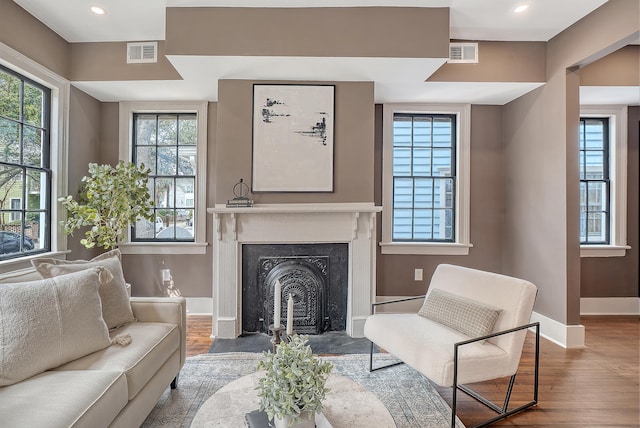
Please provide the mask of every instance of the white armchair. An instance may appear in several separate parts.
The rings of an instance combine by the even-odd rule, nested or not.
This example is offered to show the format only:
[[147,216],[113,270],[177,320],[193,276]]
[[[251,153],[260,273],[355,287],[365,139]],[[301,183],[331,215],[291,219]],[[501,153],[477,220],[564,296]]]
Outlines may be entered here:
[[[440,386],[453,388],[451,427],[455,426],[457,396],[458,389],[463,391],[498,413],[495,417],[476,426],[485,426],[537,404],[538,396],[539,323],[529,323],[538,288],[526,280],[464,267],[443,264],[438,266],[433,275],[426,296],[372,304],[372,313],[365,322],[364,333],[371,342],[370,371],[388,367],[373,368],[373,356],[374,344],[399,358],[399,364],[404,362]],[[534,327],[536,336],[533,400],[514,409],[508,409],[509,402],[525,339],[526,331]],[[499,406],[486,399],[465,384],[495,379],[510,377],[503,405]],[[412,299],[425,299],[419,313],[375,313],[380,306]]]

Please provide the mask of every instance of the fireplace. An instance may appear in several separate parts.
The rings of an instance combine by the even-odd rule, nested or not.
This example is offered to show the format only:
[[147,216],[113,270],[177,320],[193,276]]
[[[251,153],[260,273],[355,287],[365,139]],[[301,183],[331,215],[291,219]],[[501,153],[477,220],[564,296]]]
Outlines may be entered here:
[[294,330],[300,334],[320,334],[326,331],[346,331],[346,320],[348,281],[348,244],[242,244],[242,332],[268,332],[268,326],[273,323],[274,297],[274,288],[277,280],[281,285],[281,312],[284,320],[287,316],[287,300],[290,293],[294,301],[293,316]]
[[[315,330],[342,329],[340,317],[344,316],[344,330],[353,337],[362,337],[364,324],[375,298],[376,214],[382,210],[371,203],[328,203],[324,204],[278,204],[228,208],[221,204],[207,210],[214,217],[212,294],[213,300],[212,337],[229,338],[237,337],[249,328],[249,323],[245,326],[244,313],[256,306],[262,307],[263,315],[257,317],[258,328],[263,329],[265,323],[270,322],[272,315],[269,302],[276,276],[283,279],[299,300],[306,293],[314,293],[315,284],[321,284],[325,279],[318,265],[326,255],[305,252],[285,255],[279,254],[265,255],[276,258],[265,263],[283,267],[273,272],[263,272],[267,285],[262,298],[254,296],[245,296],[243,291],[245,276],[258,274],[244,271],[245,248],[254,245],[329,244],[340,244],[346,253],[344,277],[338,283],[346,297],[340,297],[341,310],[345,314],[333,317],[337,304],[332,301],[333,291],[318,291],[318,300],[327,302],[324,308],[317,306],[318,301],[312,299],[294,307],[294,313],[299,314],[299,324],[301,329],[307,310],[317,310],[306,328]],[[289,279],[304,276],[305,289],[298,289],[300,283]],[[286,299],[283,293],[283,316],[286,321]],[[282,260],[279,257],[298,257],[298,259]],[[329,260],[330,267],[333,272],[333,263]],[[289,267],[284,273],[280,269]]]

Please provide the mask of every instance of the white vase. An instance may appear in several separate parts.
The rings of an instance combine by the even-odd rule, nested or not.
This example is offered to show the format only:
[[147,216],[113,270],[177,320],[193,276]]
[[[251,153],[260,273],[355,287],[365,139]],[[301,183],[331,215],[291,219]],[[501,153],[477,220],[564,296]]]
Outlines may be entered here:
[[315,417],[310,419],[307,411],[301,413],[300,417],[294,424],[289,424],[289,420],[291,419],[291,416],[286,416],[282,419],[274,417],[275,428],[315,428]]

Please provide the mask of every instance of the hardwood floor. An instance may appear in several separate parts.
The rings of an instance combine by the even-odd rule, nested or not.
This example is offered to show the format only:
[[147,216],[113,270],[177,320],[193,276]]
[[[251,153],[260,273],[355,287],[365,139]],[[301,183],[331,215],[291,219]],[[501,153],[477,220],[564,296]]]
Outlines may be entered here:
[[[582,349],[565,349],[541,337],[540,353],[539,404],[533,408],[499,422],[494,426],[531,427],[573,427],[577,428],[624,427],[640,427],[640,317],[584,317],[581,321],[586,330],[586,347]],[[529,400],[532,393],[531,383],[533,376],[533,334],[529,332],[511,401],[512,407]],[[207,353],[212,343],[210,338],[211,326],[210,316],[188,316],[187,356]],[[458,393],[458,415],[466,426],[471,426],[494,415],[491,411],[469,398],[463,393]],[[506,382],[502,380],[474,385],[476,389],[498,403],[503,399]],[[439,393],[451,405],[451,388],[438,388]]]
[[187,357],[202,354],[207,354],[214,340],[210,338],[211,333],[212,323],[211,316],[201,315],[187,315]]

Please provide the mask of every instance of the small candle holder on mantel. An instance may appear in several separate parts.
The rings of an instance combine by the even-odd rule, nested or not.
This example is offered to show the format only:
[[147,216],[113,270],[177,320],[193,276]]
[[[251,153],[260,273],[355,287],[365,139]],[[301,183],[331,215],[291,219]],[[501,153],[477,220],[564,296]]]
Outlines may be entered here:
[[286,333],[286,328],[282,325],[275,327],[272,323],[269,327],[269,329],[273,334],[271,341],[274,353],[276,352],[277,346],[281,343],[288,343],[295,332],[290,335]]
[[274,324],[269,325],[269,330],[273,333],[273,337],[271,339],[272,346],[273,348],[273,352],[275,353],[278,345],[284,340],[285,341],[287,340],[284,326],[280,325],[276,328]]

